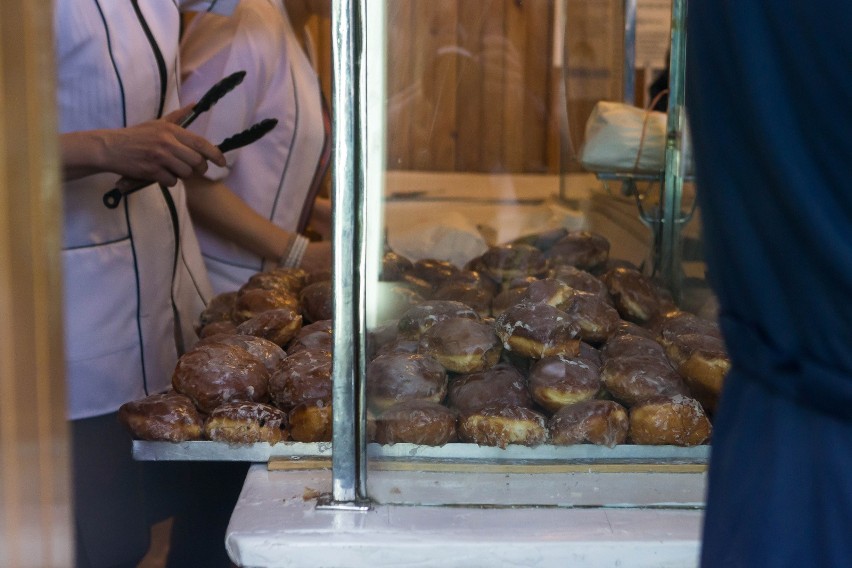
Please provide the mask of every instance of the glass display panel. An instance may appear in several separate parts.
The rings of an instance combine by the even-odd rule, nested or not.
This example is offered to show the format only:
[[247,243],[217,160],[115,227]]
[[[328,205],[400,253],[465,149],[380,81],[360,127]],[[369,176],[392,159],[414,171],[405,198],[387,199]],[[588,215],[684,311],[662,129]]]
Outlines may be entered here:
[[[707,454],[713,407],[728,363],[715,321],[715,301],[706,283],[685,123],[667,120],[672,108],[682,117],[682,106],[651,94],[669,71],[631,61],[636,101],[624,95],[626,38],[633,38],[623,1],[473,0],[395,0],[367,4],[365,76],[366,217],[365,221],[366,373],[368,496],[381,502],[584,505],[677,502],[693,507],[703,499],[701,485],[682,473],[702,473]],[[577,474],[602,476],[580,491],[568,489]]]

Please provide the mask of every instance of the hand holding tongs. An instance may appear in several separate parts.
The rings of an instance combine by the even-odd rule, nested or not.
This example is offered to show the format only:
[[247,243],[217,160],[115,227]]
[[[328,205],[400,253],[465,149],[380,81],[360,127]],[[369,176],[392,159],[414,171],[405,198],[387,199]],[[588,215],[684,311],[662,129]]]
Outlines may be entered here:
[[[185,128],[195,120],[199,115],[208,110],[226,94],[240,84],[245,76],[246,71],[238,71],[226,77],[218,82],[205,93],[189,114],[178,123],[179,126]],[[253,125],[247,129],[226,139],[217,146],[221,152],[225,152],[245,146],[261,138],[277,124],[277,119],[265,119]],[[122,197],[148,186],[153,182],[143,180],[136,180],[134,184],[124,189],[116,187],[104,194],[103,201],[105,206],[112,209],[118,207]],[[128,178],[122,178],[122,182]]]

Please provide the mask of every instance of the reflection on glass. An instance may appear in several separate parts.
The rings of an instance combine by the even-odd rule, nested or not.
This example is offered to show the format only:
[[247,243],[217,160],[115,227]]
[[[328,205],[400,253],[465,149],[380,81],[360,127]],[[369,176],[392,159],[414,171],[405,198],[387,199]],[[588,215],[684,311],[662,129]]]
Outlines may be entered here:
[[[385,4],[382,57],[366,56],[380,71],[385,94],[367,99],[367,128],[382,135],[380,157],[372,157],[382,170],[368,172],[368,201],[382,208],[367,212],[367,224],[383,243],[375,258],[379,281],[368,281],[366,395],[372,463],[378,469],[390,459],[497,460],[509,468],[531,459],[554,462],[624,460],[653,455],[658,459],[704,459],[712,412],[726,367],[726,355],[720,345],[712,299],[704,281],[697,219],[690,215],[695,190],[685,190],[683,273],[689,286],[685,304],[658,279],[662,165],[639,173],[636,168],[591,170],[580,163],[589,118],[600,101],[624,103],[624,3],[620,1],[476,0],[395,0]],[[654,70],[636,69],[639,137],[650,116],[646,80]],[[666,113],[662,113],[661,152],[666,142]],[[381,116],[381,130],[370,124],[370,116]],[[697,336],[688,348],[679,337]]]

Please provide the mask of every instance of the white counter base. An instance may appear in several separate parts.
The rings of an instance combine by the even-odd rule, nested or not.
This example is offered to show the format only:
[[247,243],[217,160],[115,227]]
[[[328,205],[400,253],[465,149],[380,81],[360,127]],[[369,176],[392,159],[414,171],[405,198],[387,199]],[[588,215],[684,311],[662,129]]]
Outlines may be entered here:
[[[265,463],[252,466],[227,532],[226,545],[233,562],[245,568],[312,567],[344,568],[413,567],[469,568],[608,567],[687,568],[697,566],[703,511],[694,509],[639,508],[497,508],[376,505],[368,512],[316,510],[316,496],[331,491],[331,476],[328,470],[268,471]],[[422,473],[433,478],[438,485],[445,473]],[[467,484],[476,484],[476,475],[464,474]]]

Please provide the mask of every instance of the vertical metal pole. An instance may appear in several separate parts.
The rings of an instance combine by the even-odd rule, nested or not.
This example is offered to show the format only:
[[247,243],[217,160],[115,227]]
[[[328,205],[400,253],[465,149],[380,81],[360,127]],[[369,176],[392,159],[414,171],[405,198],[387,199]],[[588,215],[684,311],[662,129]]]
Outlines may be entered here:
[[624,39],[623,86],[623,102],[630,104],[635,104],[636,75],[635,76],[636,56],[636,32],[637,0],[624,0]]
[[365,502],[364,471],[366,460],[362,432],[365,421],[363,405],[359,403],[362,397],[361,371],[364,364],[364,332],[363,328],[364,292],[361,276],[364,263],[363,228],[363,165],[359,97],[363,36],[362,0],[332,0],[333,111],[333,225],[332,234],[333,256],[334,328],[333,339],[332,396],[333,418],[332,489],[331,497],[320,501],[318,508],[365,510],[368,506]]
[[681,226],[680,222],[683,186],[685,173],[682,161],[683,140],[686,118],[684,106],[685,90],[686,22],[687,0],[673,0],[672,9],[670,67],[666,146],[665,151],[665,169],[661,218],[662,222],[661,257],[661,268],[660,272],[664,284],[670,289],[676,301],[680,299],[682,292],[682,278],[681,267],[682,253]]
[[555,42],[553,54],[554,66],[559,75],[558,92],[559,101],[557,111],[559,139],[559,199],[564,202],[568,202],[568,188],[567,184],[570,165],[575,155],[571,138],[570,121],[568,110],[568,20],[567,16],[568,8],[568,0],[555,0],[553,9],[554,29],[553,37]]

